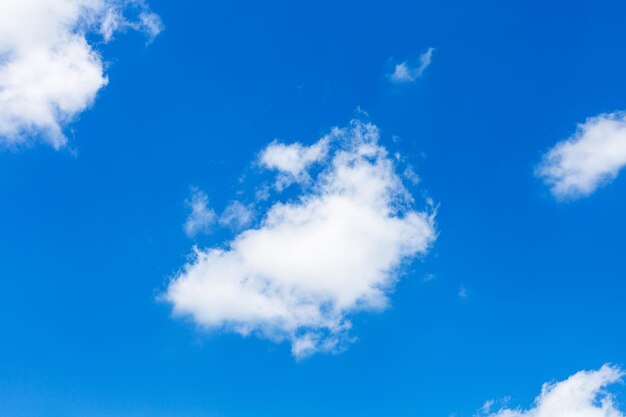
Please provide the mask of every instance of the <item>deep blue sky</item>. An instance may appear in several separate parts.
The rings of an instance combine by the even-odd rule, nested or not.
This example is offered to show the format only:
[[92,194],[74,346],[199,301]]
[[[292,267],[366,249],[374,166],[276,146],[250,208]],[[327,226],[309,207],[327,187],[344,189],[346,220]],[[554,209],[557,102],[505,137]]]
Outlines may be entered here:
[[[70,126],[70,149],[56,151],[47,146],[0,153],[0,330],[0,415],[9,417],[270,416],[471,416],[486,400],[511,395],[514,403],[529,404],[543,383],[607,363],[626,364],[625,282],[626,178],[621,178],[578,202],[556,202],[532,172],[545,150],[573,133],[577,124],[598,113],[626,108],[625,3],[617,1],[583,2],[334,2],[150,1],[151,8],[162,17],[166,29],[147,47],[140,35],[128,33],[100,49],[108,62],[109,85],[99,93],[95,105]],[[229,202],[258,151],[273,139],[311,143],[332,126],[344,126],[360,106],[381,129],[385,146],[408,157],[416,166],[424,187],[440,207],[436,223],[441,234],[428,257],[412,265],[393,295],[389,311],[354,316],[355,343],[344,353],[294,361],[287,345],[225,333],[204,334],[186,320],[172,319],[170,306],[154,300],[190,253],[192,244],[219,245],[229,234],[221,232],[191,240],[182,231],[190,185],[202,188],[218,211]],[[417,56],[429,47],[435,47],[432,64],[413,85],[393,85],[386,78],[394,62]],[[460,286],[467,289],[468,298],[457,296]],[[435,274],[435,280],[423,282],[425,274]]]

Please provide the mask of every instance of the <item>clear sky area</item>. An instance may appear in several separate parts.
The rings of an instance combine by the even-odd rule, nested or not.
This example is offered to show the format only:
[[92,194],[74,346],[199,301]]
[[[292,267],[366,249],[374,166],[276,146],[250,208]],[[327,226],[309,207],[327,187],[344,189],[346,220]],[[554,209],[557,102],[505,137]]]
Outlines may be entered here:
[[0,417],[626,417],[626,319],[626,85],[625,2],[615,1],[344,1],[0,0]]

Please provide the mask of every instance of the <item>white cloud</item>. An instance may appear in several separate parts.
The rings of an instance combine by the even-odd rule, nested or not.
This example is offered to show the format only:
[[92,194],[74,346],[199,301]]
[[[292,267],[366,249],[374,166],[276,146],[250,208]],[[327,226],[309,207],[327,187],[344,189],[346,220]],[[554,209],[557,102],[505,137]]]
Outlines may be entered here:
[[310,177],[307,171],[309,167],[325,158],[328,152],[329,140],[327,136],[310,146],[305,146],[299,143],[295,143],[287,145],[274,141],[262,151],[259,157],[259,164],[265,168],[277,171],[281,174],[277,177],[276,187],[280,190],[294,182],[303,183],[310,181]]
[[224,210],[219,219],[220,225],[238,229],[248,226],[252,221],[254,217],[253,211],[251,207],[245,205],[238,201],[232,201]]
[[213,209],[210,209],[207,195],[202,191],[194,187],[192,190],[192,194],[190,199],[186,201],[186,205],[191,209],[191,211],[184,224],[183,228],[188,237],[192,237],[199,233],[208,233],[211,227],[215,222],[217,217]]
[[[200,327],[225,329],[245,335],[252,333],[275,341],[290,340],[295,357],[303,357],[319,351],[334,352],[342,350],[350,340],[350,316],[358,311],[384,310],[404,262],[427,252],[436,238],[433,209],[418,211],[386,151],[378,142],[379,132],[375,125],[353,120],[348,128],[334,130],[311,147],[271,144],[261,155],[286,153],[289,149],[298,151],[285,158],[265,159],[267,165],[296,178],[303,174],[308,161],[317,160],[322,167],[315,173],[309,172],[310,183],[302,186],[296,199],[272,202],[258,227],[243,231],[225,246],[195,250],[195,256],[171,281],[163,298],[172,303],[176,315],[190,316]],[[312,148],[327,148],[326,152],[316,152],[314,157],[300,157]]]
[[624,374],[619,368],[605,365],[597,371],[581,371],[560,382],[544,384],[540,395],[536,398],[532,408],[526,410],[519,408],[514,409],[504,408],[489,414],[485,413],[493,406],[494,401],[488,402],[488,407],[483,406],[483,414],[492,417],[625,417],[624,412],[618,409],[611,395],[604,391],[606,387],[621,380]]
[[395,65],[394,72],[390,76],[390,80],[396,83],[401,83],[414,82],[417,78],[421,77],[426,69],[431,63],[433,53],[435,49],[431,47],[425,52],[420,55],[418,62],[413,65],[406,61]]
[[480,409],[480,412],[484,414],[488,414],[495,403],[495,400],[487,400]]
[[411,184],[415,186],[419,184],[420,183],[420,179],[419,175],[415,172],[415,170],[411,165],[407,165],[403,173],[404,178],[408,180]]
[[[111,39],[115,32],[129,28],[145,32],[151,37],[156,36],[162,28],[159,17],[148,10],[141,0],[0,0],[0,145],[11,146],[42,140],[59,149],[68,142],[62,130],[65,125],[92,104],[98,91],[108,83],[104,70],[102,58],[86,38],[89,33],[99,33],[105,42]],[[124,13],[129,10],[138,13],[137,20],[130,20],[124,17]]]
[[597,115],[588,119],[583,123],[578,125],[576,133],[569,138],[558,143],[544,155],[543,159],[536,172],[550,188],[553,195],[558,199],[574,199],[588,196],[601,186],[616,178],[621,169],[626,165],[626,114],[620,112]]

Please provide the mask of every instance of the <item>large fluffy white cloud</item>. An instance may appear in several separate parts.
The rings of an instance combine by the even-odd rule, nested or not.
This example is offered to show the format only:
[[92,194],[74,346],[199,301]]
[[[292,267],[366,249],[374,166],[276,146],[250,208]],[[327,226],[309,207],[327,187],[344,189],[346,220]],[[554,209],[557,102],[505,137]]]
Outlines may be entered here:
[[[63,126],[73,119],[93,102],[97,92],[108,83],[102,58],[87,39],[89,34],[98,35],[103,42],[109,41],[115,32],[130,28],[146,32],[149,37],[155,37],[162,28],[158,16],[148,10],[142,0],[0,0],[0,145],[10,146],[42,140],[57,148],[61,147],[68,141],[63,133]],[[125,13],[134,16],[127,19]]]
[[626,164],[626,114],[621,112],[597,115],[578,125],[576,133],[569,138],[558,143],[544,155],[543,160],[536,172],[550,187],[552,194],[559,199],[574,199],[584,197],[589,195],[602,185],[614,179]]
[[[533,406],[528,409],[516,409],[504,408],[492,413],[487,412],[483,414],[493,417],[624,417],[625,413],[617,407],[611,395],[606,392],[605,387],[620,381],[624,374],[619,368],[605,364],[600,370],[590,371],[581,371],[560,382],[544,384],[540,395],[536,398]],[[487,411],[494,402],[490,400],[482,410]]]
[[[272,202],[258,226],[242,232],[224,246],[195,250],[195,255],[170,282],[164,298],[173,304],[174,314],[189,316],[202,327],[227,329],[245,335],[252,333],[275,341],[290,340],[294,356],[301,357],[320,351],[339,351],[349,342],[350,314],[360,311],[385,309],[389,295],[401,271],[403,262],[428,251],[436,237],[433,208],[416,209],[414,200],[403,184],[392,159],[378,142],[379,132],[373,124],[353,120],[349,127],[336,129],[312,146],[271,144],[261,155],[261,164],[291,177],[302,178],[303,172],[313,159],[321,166],[305,174],[311,180],[301,184],[300,194],[290,200]],[[269,153],[276,153],[277,158],[268,158]]]

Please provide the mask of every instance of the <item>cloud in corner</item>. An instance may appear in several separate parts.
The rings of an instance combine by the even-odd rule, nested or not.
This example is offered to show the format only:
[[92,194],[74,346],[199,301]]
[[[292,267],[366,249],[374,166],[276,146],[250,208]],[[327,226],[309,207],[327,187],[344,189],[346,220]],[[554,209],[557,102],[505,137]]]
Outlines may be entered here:
[[160,18],[150,10],[142,0],[0,0],[0,146],[9,147],[32,144],[39,141],[49,144],[58,149],[68,143],[63,128],[94,102],[97,92],[109,82],[104,71],[103,59],[89,39],[90,33],[99,36],[104,43],[110,41],[115,33],[129,29],[142,31],[152,40],[163,28]]
[[496,401],[489,401],[483,406],[478,415],[489,417],[625,417],[624,411],[620,410],[616,404],[612,395],[606,391],[607,386],[620,382],[624,375],[622,370],[614,366],[604,365],[600,369],[592,371],[581,371],[560,382],[543,384],[540,395],[536,398],[532,407],[528,409],[516,408],[502,408],[494,412],[490,411]]

